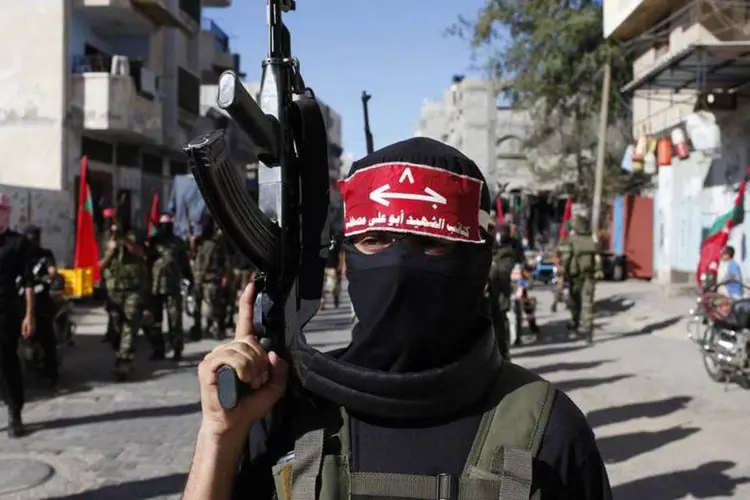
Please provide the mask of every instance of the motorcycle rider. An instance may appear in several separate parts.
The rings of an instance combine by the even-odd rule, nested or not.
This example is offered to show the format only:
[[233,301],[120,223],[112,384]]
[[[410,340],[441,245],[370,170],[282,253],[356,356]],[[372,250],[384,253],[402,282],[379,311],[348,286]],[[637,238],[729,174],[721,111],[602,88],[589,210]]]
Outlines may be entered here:
[[57,349],[58,342],[55,334],[54,321],[56,310],[56,306],[50,292],[51,281],[57,276],[56,260],[52,252],[41,245],[41,229],[34,225],[29,225],[22,231],[29,244],[29,256],[31,260],[34,283],[35,301],[36,333],[32,338],[25,340],[32,346],[37,345],[42,351],[41,375],[53,389],[57,384],[59,372]]
[[[488,231],[490,196],[478,166],[459,151],[435,140],[419,137],[388,146],[354,163],[341,189],[347,216],[345,248],[349,289],[358,319],[347,348],[325,354],[309,346],[301,333],[290,339],[289,352],[293,362],[294,391],[285,391],[290,368],[277,354],[266,352],[252,332],[253,284],[244,291],[235,340],[213,350],[198,366],[203,418],[183,499],[327,500],[337,498],[385,498],[493,500],[563,499],[608,500],[612,497],[605,468],[590,427],[575,403],[548,382],[522,368],[502,360],[482,302],[492,256],[492,237]],[[225,411],[218,402],[216,375],[222,365],[229,365],[256,391],[240,401],[235,410]],[[392,185],[394,193],[417,195],[429,185],[447,202],[443,205],[391,198],[387,206],[371,197],[373,186]],[[265,416],[286,392],[285,412],[272,414],[271,426]]]

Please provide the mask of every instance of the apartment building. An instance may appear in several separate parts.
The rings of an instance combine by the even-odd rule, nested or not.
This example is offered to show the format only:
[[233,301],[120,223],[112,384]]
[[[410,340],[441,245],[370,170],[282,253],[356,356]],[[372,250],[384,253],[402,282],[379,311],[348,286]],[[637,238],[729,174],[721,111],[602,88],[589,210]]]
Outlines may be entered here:
[[[686,133],[690,141],[690,156],[684,159],[673,158],[671,166],[659,168],[655,200],[653,264],[659,281],[666,283],[692,282],[699,258],[699,249],[705,231],[719,215],[731,207],[737,186],[750,162],[750,141],[746,138],[750,132],[750,101],[745,90],[750,79],[750,3],[729,0],[604,0],[604,36],[618,40],[635,55],[633,80],[619,91],[632,102],[633,132],[636,137],[647,135],[659,137],[670,134],[676,129]],[[746,273],[750,273],[750,259],[747,248],[747,224],[733,231],[732,240]]]
[[225,0],[181,0],[25,0],[21,2],[3,2],[0,6],[0,44],[5,48],[0,55],[0,152],[0,188],[15,200],[13,224],[33,223],[42,227],[44,243],[54,251],[62,265],[71,265],[81,157],[89,158],[89,182],[96,206],[112,206],[118,199],[138,224],[149,210],[153,193],[168,196],[171,175],[185,172],[188,166],[180,148],[193,136],[200,113],[201,74],[199,69],[202,6],[227,7],[231,1]]
[[444,91],[441,100],[424,102],[420,111],[419,123],[415,135],[433,138],[455,147],[476,162],[487,180],[491,191],[496,190],[499,184],[507,184],[506,189],[533,192],[544,190],[554,190],[560,182],[542,184],[532,172],[531,165],[541,168],[552,159],[537,151],[529,151],[525,144],[532,126],[529,113],[499,105],[491,81],[455,76],[451,86]]

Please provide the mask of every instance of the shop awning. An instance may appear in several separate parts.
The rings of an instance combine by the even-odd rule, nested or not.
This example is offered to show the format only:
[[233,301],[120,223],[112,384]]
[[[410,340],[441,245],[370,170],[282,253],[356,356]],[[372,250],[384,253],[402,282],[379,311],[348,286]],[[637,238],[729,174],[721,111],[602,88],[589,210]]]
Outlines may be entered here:
[[723,90],[728,91],[750,82],[750,42],[715,42],[707,43],[691,44],[675,53],[623,87],[620,91],[626,95],[642,88],[659,89],[670,89],[676,92],[691,87],[707,91]]

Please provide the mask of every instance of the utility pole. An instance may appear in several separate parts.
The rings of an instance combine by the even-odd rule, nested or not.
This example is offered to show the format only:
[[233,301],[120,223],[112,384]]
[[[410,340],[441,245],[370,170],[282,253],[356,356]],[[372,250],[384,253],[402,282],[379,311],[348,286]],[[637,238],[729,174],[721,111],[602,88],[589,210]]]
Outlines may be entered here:
[[603,182],[608,126],[608,113],[610,104],[611,90],[611,56],[608,55],[604,70],[600,116],[596,162],[595,179],[593,198],[592,215],[591,226],[594,238],[598,242],[599,225],[602,200]]
[[364,120],[364,128],[366,141],[367,153],[369,156],[374,150],[373,141],[373,137],[370,128],[368,106],[368,102],[372,96],[365,91],[363,91],[361,96],[363,108]]

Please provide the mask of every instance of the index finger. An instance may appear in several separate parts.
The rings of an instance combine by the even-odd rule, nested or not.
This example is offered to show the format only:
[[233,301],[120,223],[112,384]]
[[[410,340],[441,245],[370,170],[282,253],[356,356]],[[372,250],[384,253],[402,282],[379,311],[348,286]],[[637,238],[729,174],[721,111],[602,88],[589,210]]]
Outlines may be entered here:
[[254,283],[252,280],[245,288],[239,300],[239,304],[238,319],[235,332],[235,339],[238,340],[247,338],[254,335],[253,328],[253,312],[255,297],[256,295]]

